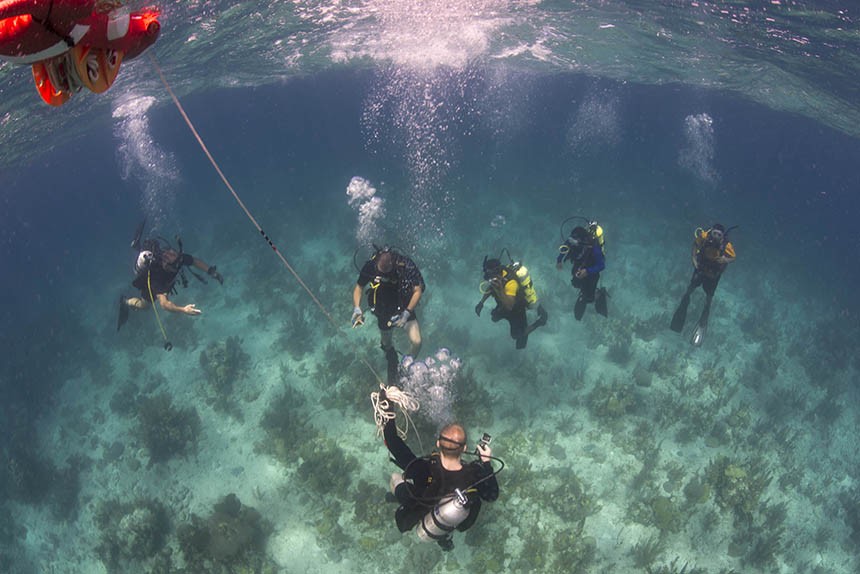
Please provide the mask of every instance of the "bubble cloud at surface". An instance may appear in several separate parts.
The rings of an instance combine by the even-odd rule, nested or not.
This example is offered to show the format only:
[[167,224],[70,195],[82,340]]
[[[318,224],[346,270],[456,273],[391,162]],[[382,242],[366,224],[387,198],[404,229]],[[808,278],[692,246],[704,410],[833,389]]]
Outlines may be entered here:
[[143,187],[142,207],[156,228],[172,210],[174,203],[174,189],[179,180],[179,172],[173,154],[161,148],[152,136],[148,113],[157,100],[153,97],[125,94],[114,101],[112,116],[115,120],[114,135],[120,142],[117,148],[117,159],[122,179],[135,178]]

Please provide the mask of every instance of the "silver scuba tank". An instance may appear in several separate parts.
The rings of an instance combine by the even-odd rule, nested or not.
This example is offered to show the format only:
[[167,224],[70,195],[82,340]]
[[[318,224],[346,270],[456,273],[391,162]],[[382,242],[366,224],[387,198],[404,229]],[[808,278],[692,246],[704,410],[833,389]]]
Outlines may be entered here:
[[468,497],[460,490],[456,488],[453,494],[439,501],[435,507],[425,515],[415,529],[419,540],[426,542],[438,540],[444,538],[465,520],[469,514],[468,503]]
[[154,254],[148,250],[144,250],[139,253],[138,257],[134,266],[134,273],[138,275],[147,270],[154,259]]

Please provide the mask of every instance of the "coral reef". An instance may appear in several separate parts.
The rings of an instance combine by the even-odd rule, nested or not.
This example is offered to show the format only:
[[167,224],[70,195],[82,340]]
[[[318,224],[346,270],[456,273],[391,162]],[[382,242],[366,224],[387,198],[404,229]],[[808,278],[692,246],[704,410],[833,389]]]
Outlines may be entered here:
[[235,494],[229,494],[215,504],[211,515],[204,519],[192,513],[190,522],[180,526],[177,531],[180,549],[188,570],[192,572],[205,572],[213,574],[231,574],[237,572],[276,572],[275,566],[266,555],[265,550],[266,541],[271,532],[271,527],[254,508],[243,505]]
[[100,532],[97,553],[107,569],[112,572],[123,572],[139,570],[133,563],[147,560],[155,556],[165,544],[170,525],[169,517],[165,508],[160,502],[152,499],[142,499],[132,503],[122,503],[115,500],[103,501],[95,513],[95,520]]
[[208,384],[206,387],[207,403],[217,410],[228,413],[241,419],[241,412],[233,398],[234,386],[245,378],[251,357],[242,349],[240,337],[231,336],[224,341],[211,343],[205,350],[200,353],[200,365],[204,373]]
[[150,459],[149,464],[164,462],[176,456],[184,456],[195,451],[201,425],[199,416],[195,408],[181,409],[174,407],[170,398],[167,394],[162,393],[153,397],[142,399],[138,413],[138,425],[136,433],[138,437],[148,450]]
[[548,508],[557,514],[566,524],[577,525],[581,528],[587,517],[599,511],[600,507],[594,499],[587,494],[585,486],[570,467],[553,470],[549,475],[547,494],[545,498]]
[[354,457],[347,456],[342,448],[333,440],[325,436],[317,435],[302,442],[299,448],[298,456],[301,461],[297,470],[297,476],[302,479],[311,490],[321,496],[326,496],[349,488],[352,478],[352,473],[346,471],[355,467],[358,462]]
[[552,572],[560,574],[586,574],[592,571],[592,566],[595,560],[597,549],[596,539],[590,536],[582,536],[582,528],[565,528],[556,532],[553,538],[552,549],[554,557],[552,564]]
[[765,488],[769,485],[772,476],[770,472],[761,461],[749,461],[745,463],[736,463],[726,457],[720,457],[710,463],[705,472],[706,480],[713,492],[715,501],[720,508],[732,510],[736,518],[736,524],[738,520],[748,522],[757,506],[760,497]]
[[307,414],[303,412],[303,407],[306,401],[304,396],[286,382],[288,377],[287,372],[282,364],[281,379],[284,392],[271,401],[261,420],[261,425],[266,432],[268,440],[255,444],[255,451],[268,453],[285,464],[292,464],[295,460],[295,451],[300,443],[305,440],[309,423]]
[[597,418],[610,420],[619,419],[635,408],[637,399],[628,386],[617,380],[608,385],[596,384],[587,397],[590,413]]
[[649,536],[647,539],[641,540],[635,544],[631,551],[634,564],[638,569],[648,569],[656,561],[665,550],[665,542],[659,537]]

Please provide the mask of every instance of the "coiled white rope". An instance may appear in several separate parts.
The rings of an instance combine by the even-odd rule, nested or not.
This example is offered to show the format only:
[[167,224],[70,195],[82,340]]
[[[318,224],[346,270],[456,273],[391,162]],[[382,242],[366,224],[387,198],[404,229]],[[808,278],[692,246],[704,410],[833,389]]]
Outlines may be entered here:
[[385,399],[380,400],[380,392],[377,391],[370,394],[374,412],[374,418],[377,429],[377,437],[383,433],[383,428],[388,421],[396,418],[396,414],[393,409],[393,405],[397,405],[400,409],[404,416],[406,423],[404,427],[397,426],[398,435],[405,440],[411,421],[410,412],[416,412],[420,406],[417,400],[406,392],[393,385],[387,387],[380,382],[380,389],[385,392]]

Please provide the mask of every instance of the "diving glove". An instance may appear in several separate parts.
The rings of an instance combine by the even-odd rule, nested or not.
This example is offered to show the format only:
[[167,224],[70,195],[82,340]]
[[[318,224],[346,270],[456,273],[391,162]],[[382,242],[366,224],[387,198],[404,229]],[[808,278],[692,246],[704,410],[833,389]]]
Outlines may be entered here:
[[217,270],[215,265],[208,267],[207,274],[219,282],[219,284],[223,285],[223,277]]
[[360,307],[356,306],[354,308],[351,320],[352,328],[355,328],[364,324],[364,318],[363,313]]
[[480,317],[483,307],[484,303],[481,300],[475,307],[475,311],[476,315]]
[[400,328],[404,327],[407,322],[412,318],[412,312],[408,309],[404,309],[403,311],[391,317],[388,323],[388,327],[393,327]]

